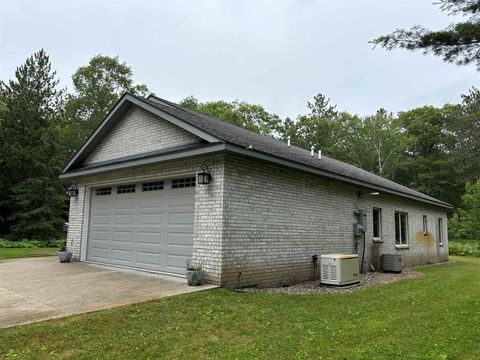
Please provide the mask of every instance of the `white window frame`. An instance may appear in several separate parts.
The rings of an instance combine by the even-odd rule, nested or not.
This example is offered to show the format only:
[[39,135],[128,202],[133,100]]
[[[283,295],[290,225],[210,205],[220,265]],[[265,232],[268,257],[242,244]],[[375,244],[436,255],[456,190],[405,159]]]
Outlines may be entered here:
[[[382,226],[382,209],[375,206],[372,210],[372,228],[373,238],[372,238],[374,242],[381,242],[382,240],[383,235]],[[378,214],[378,236],[375,236],[375,212],[379,213]]]
[[[408,213],[406,212],[399,211],[395,211],[394,217],[395,235],[395,240],[396,248],[408,248],[409,246],[409,224]],[[405,218],[405,229],[404,234],[405,232],[405,239],[402,235],[402,216],[406,217]],[[397,216],[398,218],[398,223],[399,227],[398,231],[399,237],[399,242],[397,242]]]
[[437,222],[437,234],[438,238],[437,240],[438,246],[443,246],[444,244],[444,234],[443,223],[443,219],[442,217],[438,217]]
[[423,232],[424,236],[428,234],[428,219],[427,215],[424,214],[423,217]]

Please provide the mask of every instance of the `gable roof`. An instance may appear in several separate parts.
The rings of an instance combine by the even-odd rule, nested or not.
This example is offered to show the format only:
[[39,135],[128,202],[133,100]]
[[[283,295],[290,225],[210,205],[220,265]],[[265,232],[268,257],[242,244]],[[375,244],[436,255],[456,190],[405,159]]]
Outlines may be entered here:
[[[94,148],[113,125],[107,127],[110,118],[116,118],[116,113],[121,117],[125,112],[119,110],[127,102],[140,106],[200,137],[210,146],[205,145],[201,150],[190,151],[190,157],[198,153],[225,151],[243,156],[251,157],[323,176],[367,188],[397,195],[446,208],[453,208],[450,204],[346,163],[324,156],[320,160],[315,156],[311,156],[309,151],[293,145],[289,146],[283,142],[225,122],[210,116],[193,111],[166,100],[150,95],[147,99],[129,94],[125,94],[119,101],[65,168],[62,172],[61,177],[69,177],[79,170],[90,170],[86,167],[79,167],[90,151]],[[152,154],[150,159],[142,154],[139,158],[144,158],[142,164],[149,162],[160,161],[162,154]],[[113,169],[110,161],[103,164],[96,164],[95,169],[100,172],[104,166]],[[125,167],[129,165],[129,161],[139,161],[130,157],[123,162]],[[122,159],[116,159],[116,163],[122,163]],[[179,152],[178,156],[186,155]]]

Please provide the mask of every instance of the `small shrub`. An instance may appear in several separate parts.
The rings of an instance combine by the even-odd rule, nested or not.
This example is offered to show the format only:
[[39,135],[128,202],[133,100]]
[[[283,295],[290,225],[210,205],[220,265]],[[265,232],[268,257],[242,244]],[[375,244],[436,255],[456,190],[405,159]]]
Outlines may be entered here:
[[186,270],[189,271],[201,271],[202,269],[202,264],[200,263],[196,263],[191,260],[192,259],[187,259],[186,262]]
[[449,254],[459,256],[471,256],[480,257],[480,241],[473,241],[466,240],[462,241],[449,241]]
[[37,240],[31,240],[25,239],[18,241],[13,241],[2,239],[0,239],[0,248],[47,248],[60,247],[64,239],[50,240],[43,241]]

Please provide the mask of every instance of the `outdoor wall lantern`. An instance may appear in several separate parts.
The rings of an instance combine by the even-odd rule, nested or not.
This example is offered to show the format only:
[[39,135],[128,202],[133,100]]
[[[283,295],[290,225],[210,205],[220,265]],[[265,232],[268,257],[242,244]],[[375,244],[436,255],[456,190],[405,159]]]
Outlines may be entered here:
[[78,189],[76,185],[74,184],[72,184],[68,189],[66,192],[66,193],[70,198],[73,197],[77,197],[78,193]]
[[198,184],[205,185],[209,184],[212,178],[212,176],[207,165],[205,164],[204,163],[201,167],[202,172],[198,173]]

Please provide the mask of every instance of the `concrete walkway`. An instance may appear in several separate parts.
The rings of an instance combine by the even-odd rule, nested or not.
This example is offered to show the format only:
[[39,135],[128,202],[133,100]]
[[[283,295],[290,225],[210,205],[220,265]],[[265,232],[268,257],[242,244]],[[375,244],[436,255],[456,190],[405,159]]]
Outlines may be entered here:
[[87,312],[164,297],[214,288],[213,284],[196,287],[188,287],[185,279],[94,265],[78,262],[66,264],[59,263],[57,257],[43,257],[6,260],[0,261],[0,328],[10,327],[22,324]]

